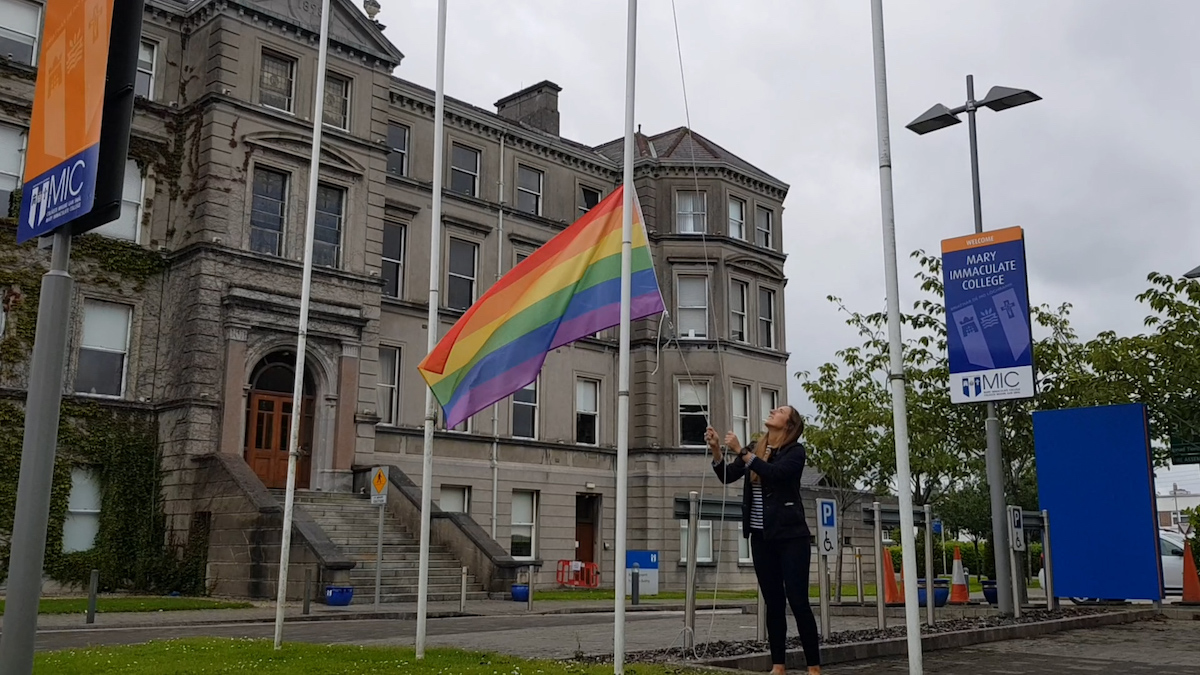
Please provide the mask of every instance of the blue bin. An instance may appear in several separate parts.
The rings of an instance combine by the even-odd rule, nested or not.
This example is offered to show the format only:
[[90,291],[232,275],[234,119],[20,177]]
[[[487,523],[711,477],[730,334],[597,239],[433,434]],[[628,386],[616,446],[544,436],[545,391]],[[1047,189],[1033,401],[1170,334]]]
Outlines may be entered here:
[[513,584],[511,587],[511,592],[512,600],[518,602],[527,602],[529,598],[529,586],[526,584]]
[[983,593],[987,602],[992,605],[998,605],[998,596],[997,592],[996,581],[992,580],[983,580],[981,582]]
[[[950,593],[950,589],[948,583],[943,580],[935,580],[934,585],[934,601],[935,607],[942,607],[946,605],[948,601]],[[918,601],[920,606],[924,607],[927,601],[926,596],[925,580],[921,578],[918,582]]]
[[331,586],[325,587],[325,598],[327,606],[348,606],[351,602],[353,598],[353,587],[347,586]]

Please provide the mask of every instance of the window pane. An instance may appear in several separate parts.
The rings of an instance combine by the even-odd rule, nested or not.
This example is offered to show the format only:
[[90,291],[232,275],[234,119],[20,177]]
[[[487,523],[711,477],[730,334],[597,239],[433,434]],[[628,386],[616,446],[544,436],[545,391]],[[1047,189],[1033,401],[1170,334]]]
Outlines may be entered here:
[[326,124],[345,129],[348,125],[350,81],[346,79],[335,75],[327,75],[324,96],[323,120]]
[[582,444],[597,445],[597,415],[589,413],[578,412],[576,418],[576,442]]
[[384,223],[381,275],[384,287],[384,294],[389,297],[400,297],[401,291],[404,250],[405,226],[393,223]]
[[468,174],[455,169],[451,171],[450,191],[470,196],[475,196],[475,179],[474,175]]
[[763,389],[760,394],[760,415],[764,420],[778,405],[778,395],[776,391],[772,390]]
[[254,171],[250,220],[251,228],[251,247],[253,251],[273,255],[280,255],[282,251],[282,234],[284,222],[287,175],[282,173],[257,166]]
[[451,274],[474,278],[476,262],[475,258],[476,248],[475,244],[451,238],[449,248],[449,270]]
[[128,158],[123,176],[121,212],[118,218],[95,229],[96,233],[115,238],[130,241],[136,241],[141,218],[141,209],[143,197],[143,179],[140,168],[135,160]]
[[706,284],[707,279],[702,277],[680,277],[678,286],[679,290],[679,305],[682,307],[707,307]]
[[124,352],[127,346],[129,315],[129,307],[112,303],[87,301],[84,306],[83,347],[103,349]]
[[540,193],[541,191],[542,172],[523,166],[519,166],[517,178],[518,188],[523,190]]
[[389,122],[388,131],[388,143],[391,150],[387,159],[387,171],[394,175],[407,175],[406,159],[407,159],[409,131],[407,127]]
[[736,238],[745,239],[745,202],[736,198],[731,198],[729,202],[729,235]]
[[31,65],[34,61],[36,37],[39,33],[39,20],[40,8],[35,4],[21,0],[7,0],[0,4],[0,16],[3,16],[3,24],[0,28],[0,56],[9,58],[18,63]]
[[478,169],[479,155],[478,151],[458,145],[454,145],[452,149],[452,167],[473,174],[478,174]]
[[513,526],[511,537],[510,554],[516,558],[529,558],[533,556],[532,543],[532,526]]
[[468,509],[468,488],[461,486],[444,486],[441,487],[441,495],[439,501],[439,507],[442,511],[452,513],[467,513]]
[[448,281],[447,306],[450,308],[464,310],[470,307],[473,303],[473,283],[468,279],[451,276]]
[[112,352],[81,348],[79,352],[79,358],[74,390],[79,393],[114,396],[122,395],[125,354],[121,352]]
[[519,524],[533,524],[533,493],[528,491],[514,491],[512,499],[512,522],[514,525]]
[[601,199],[601,191],[581,185],[580,191],[581,197],[580,209],[581,213],[585,213],[598,204]]
[[535,215],[539,214],[539,199],[537,195],[521,191],[517,195],[517,201],[516,206],[519,211]]
[[598,383],[594,381],[581,379],[577,381],[577,400],[576,404],[578,410],[588,412],[597,412],[597,399]]
[[759,246],[768,247],[772,246],[772,227],[773,213],[769,210],[762,207],[756,207],[756,242]]
[[290,112],[292,107],[293,68],[294,62],[289,58],[264,52],[262,56],[262,63],[260,77],[260,100],[262,104]]
[[379,380],[382,384],[394,386],[396,383],[396,370],[398,353],[398,349],[385,347],[379,348]]
[[531,405],[513,405],[513,436],[523,438],[532,438],[536,437],[535,426],[536,409]]

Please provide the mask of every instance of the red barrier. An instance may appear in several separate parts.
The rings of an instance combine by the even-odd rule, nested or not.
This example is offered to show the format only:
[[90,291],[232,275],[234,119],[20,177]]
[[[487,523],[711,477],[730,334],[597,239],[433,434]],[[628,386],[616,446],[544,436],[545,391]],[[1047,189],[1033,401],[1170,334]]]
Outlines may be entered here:
[[559,560],[556,571],[556,581],[557,585],[582,588],[598,588],[600,581],[600,576],[597,564],[570,560]]

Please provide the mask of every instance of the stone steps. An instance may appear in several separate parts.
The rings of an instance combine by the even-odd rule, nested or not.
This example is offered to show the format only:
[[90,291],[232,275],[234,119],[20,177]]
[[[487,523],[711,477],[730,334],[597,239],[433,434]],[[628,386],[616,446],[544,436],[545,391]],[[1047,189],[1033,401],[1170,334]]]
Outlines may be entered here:
[[[367,498],[354,494],[296,491],[294,503],[317,523],[336,546],[346,555],[358,563],[349,575],[349,581],[354,590],[354,605],[373,603],[379,512]],[[419,541],[417,536],[389,518],[384,518],[383,557],[381,575],[381,602],[416,602],[419,580]],[[449,550],[433,544],[430,549],[429,576],[429,601],[457,601],[461,593],[461,564]],[[468,600],[480,600],[489,597],[483,586],[472,574],[467,576]],[[273,491],[282,502],[283,491]]]

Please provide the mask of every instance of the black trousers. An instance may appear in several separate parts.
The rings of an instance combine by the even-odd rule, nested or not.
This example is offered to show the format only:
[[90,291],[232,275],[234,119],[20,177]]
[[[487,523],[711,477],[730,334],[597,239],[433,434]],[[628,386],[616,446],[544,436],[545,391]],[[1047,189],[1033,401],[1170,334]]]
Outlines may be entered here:
[[760,532],[751,532],[750,543],[754,566],[766,610],[766,628],[773,664],[785,664],[787,628],[786,608],[789,603],[795,617],[807,667],[820,665],[818,627],[809,602],[809,578],[811,555],[811,536],[766,541]]

